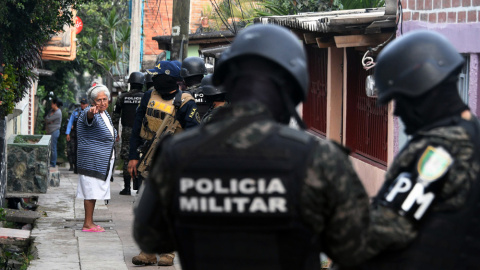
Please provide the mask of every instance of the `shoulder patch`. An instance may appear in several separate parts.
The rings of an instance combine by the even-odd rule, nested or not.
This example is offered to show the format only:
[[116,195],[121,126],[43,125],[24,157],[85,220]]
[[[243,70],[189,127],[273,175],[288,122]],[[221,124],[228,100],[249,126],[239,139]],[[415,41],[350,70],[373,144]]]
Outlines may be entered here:
[[200,115],[197,111],[195,114],[195,118],[198,123],[201,123]]
[[423,153],[418,161],[417,166],[418,176],[420,180],[427,182],[435,181],[444,175],[448,170],[453,162],[451,155],[442,147],[438,147],[428,146]]
[[284,137],[287,138],[295,140],[305,144],[308,143],[311,138],[311,136],[304,132],[293,129],[287,126],[282,126],[279,131],[279,135]]

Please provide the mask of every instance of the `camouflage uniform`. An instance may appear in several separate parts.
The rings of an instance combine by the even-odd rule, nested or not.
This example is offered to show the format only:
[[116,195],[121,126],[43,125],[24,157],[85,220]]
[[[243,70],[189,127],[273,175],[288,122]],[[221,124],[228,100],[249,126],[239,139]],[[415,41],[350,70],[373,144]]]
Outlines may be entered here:
[[[193,160],[201,161],[210,155],[214,155],[216,150],[221,151],[226,147],[232,149],[228,156],[240,154],[244,152],[244,158],[249,157],[248,151],[260,155],[255,150],[259,143],[267,143],[272,132],[277,134],[279,128],[288,133],[293,133],[300,137],[307,138],[313,146],[309,153],[294,153],[303,158],[310,157],[305,165],[306,170],[300,173],[303,179],[295,178],[291,180],[300,188],[294,208],[299,210],[298,221],[306,225],[313,238],[308,238],[307,243],[321,243],[322,250],[313,250],[314,257],[318,264],[320,251],[324,251],[332,258],[343,262],[348,265],[357,263],[362,259],[361,255],[366,243],[369,218],[369,199],[348,158],[348,154],[339,146],[329,141],[315,139],[303,132],[291,129],[274,121],[265,107],[259,103],[253,102],[249,104],[236,104],[223,108],[217,112],[209,123],[200,128],[185,132],[164,143],[161,151],[157,151],[157,158],[142,198],[150,196],[146,193],[152,191],[151,195],[157,201],[141,200],[135,211],[134,236],[141,249],[148,252],[167,252],[175,248],[171,232],[176,223],[174,210],[175,196],[173,191],[179,180],[183,175],[181,170],[188,167]],[[226,130],[235,121],[246,121],[242,128],[210,146],[208,150],[187,151],[181,147],[187,141],[197,137],[203,127],[206,133],[214,135]],[[172,153],[173,149],[178,149],[176,153],[182,153],[175,159],[165,153]],[[178,251],[182,260],[181,247]],[[208,243],[201,244],[208,249]],[[146,219],[147,215],[156,219]],[[205,218],[206,223],[211,218]],[[223,252],[221,249],[214,252]],[[309,254],[312,250],[306,250]]]
[[120,156],[123,161],[123,175],[129,175],[128,169],[128,165],[129,159],[128,160],[129,150],[129,141],[132,133],[132,129],[131,127],[123,126],[122,129],[121,138],[122,142],[120,152]]
[[225,106],[229,104],[225,103],[223,106],[213,107],[213,104],[209,109],[204,115],[201,121],[202,123],[206,123],[211,121],[212,117],[220,108]]
[[[460,238],[463,242],[462,229],[473,232],[479,229],[465,227],[475,223],[464,219],[459,215],[471,206],[467,203],[475,198],[472,191],[476,188],[480,171],[480,164],[475,152],[476,148],[474,140],[464,127],[457,125],[449,126],[438,126],[429,130],[425,130],[418,132],[399,154],[390,167],[386,175],[386,180],[373,205],[371,214],[372,222],[370,243],[365,250],[364,258],[369,258],[383,251],[376,258],[364,265],[362,269],[398,269],[392,266],[402,260],[400,269],[412,269],[419,267],[418,258],[430,266],[420,269],[441,269],[456,268],[456,266],[448,267],[449,262],[442,254],[444,248],[454,244],[454,239]],[[435,181],[444,181],[443,187],[438,191],[435,199],[422,219],[420,224],[404,213],[399,213],[390,207],[383,206],[380,199],[390,192],[394,182],[401,173],[410,173],[414,176],[417,175],[422,162],[422,157],[429,147],[441,147],[447,151],[453,160],[452,165],[445,174]],[[427,245],[421,242],[431,243],[427,247],[431,252],[418,252],[418,246]],[[451,252],[457,258],[458,247],[452,248],[456,250]],[[469,122],[478,121],[474,116]],[[461,245],[468,245],[468,241]],[[478,137],[478,133],[472,136]]]
[[[122,125],[121,140],[120,156],[123,161],[123,169],[124,187],[126,192],[130,192],[130,183],[131,177],[128,171],[128,163],[129,159],[128,157],[129,153],[130,139],[132,132],[132,128],[135,117],[135,111],[144,93],[139,89],[132,88],[129,92],[124,93],[118,97],[114,110],[112,114],[112,120],[114,127],[118,128],[121,121]],[[134,183],[134,188],[136,188],[135,181]]]

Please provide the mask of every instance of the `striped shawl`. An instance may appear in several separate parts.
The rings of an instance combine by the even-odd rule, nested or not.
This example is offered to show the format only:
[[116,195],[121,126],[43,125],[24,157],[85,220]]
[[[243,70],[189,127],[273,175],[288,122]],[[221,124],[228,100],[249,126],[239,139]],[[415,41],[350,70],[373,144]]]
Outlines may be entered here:
[[[91,107],[88,107],[80,113],[77,124],[78,147],[77,150],[77,169],[79,174],[94,177],[103,180],[107,180],[111,156],[113,152],[117,132],[114,127],[114,135],[113,137],[100,114],[95,114],[90,124],[87,120],[87,113]],[[109,114],[105,110],[105,113],[113,127],[112,121]]]

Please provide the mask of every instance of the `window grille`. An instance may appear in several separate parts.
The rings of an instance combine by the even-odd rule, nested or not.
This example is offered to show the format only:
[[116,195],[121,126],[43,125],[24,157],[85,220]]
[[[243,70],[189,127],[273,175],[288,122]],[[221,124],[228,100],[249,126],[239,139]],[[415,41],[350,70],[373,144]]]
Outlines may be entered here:
[[309,129],[318,135],[326,136],[326,125],[327,87],[328,52],[328,49],[322,49],[311,47],[306,47],[309,62],[308,67],[310,79],[310,82],[307,100],[304,104],[303,109],[303,119]]
[[382,165],[386,166],[387,160],[388,138],[387,140],[388,130],[388,113],[387,106],[377,107],[377,98],[371,98],[366,96],[365,87],[365,83],[367,75],[373,75],[373,69],[367,71],[363,69],[361,62],[361,55],[356,51],[352,49],[347,49],[347,101],[346,130],[346,146],[350,148],[353,154],[358,154],[366,159]]

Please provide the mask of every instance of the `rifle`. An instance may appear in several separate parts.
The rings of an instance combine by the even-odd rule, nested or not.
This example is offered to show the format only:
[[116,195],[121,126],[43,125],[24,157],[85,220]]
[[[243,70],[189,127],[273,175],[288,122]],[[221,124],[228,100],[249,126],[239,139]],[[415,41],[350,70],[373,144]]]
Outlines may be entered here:
[[151,168],[151,163],[157,148],[162,140],[165,136],[174,134],[179,124],[176,120],[176,113],[182,102],[181,99],[182,92],[179,90],[175,96],[173,104],[175,108],[175,114],[167,114],[163,120],[161,125],[151,140],[145,142],[139,149],[142,154],[139,161],[137,170],[144,178],[148,178],[148,173]]

